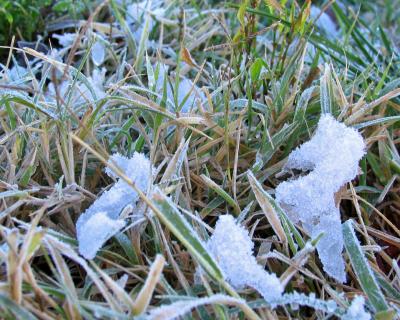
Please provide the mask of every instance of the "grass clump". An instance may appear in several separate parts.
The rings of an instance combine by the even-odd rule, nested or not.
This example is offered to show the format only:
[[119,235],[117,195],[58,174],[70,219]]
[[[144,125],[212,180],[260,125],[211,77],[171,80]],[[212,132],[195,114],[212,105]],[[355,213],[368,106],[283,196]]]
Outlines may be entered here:
[[[172,319],[177,317],[203,319],[324,319],[328,318],[395,319],[400,307],[398,255],[400,249],[398,178],[400,172],[399,139],[399,89],[396,20],[387,2],[361,5],[352,1],[314,5],[309,1],[264,1],[223,2],[163,1],[141,2],[109,0],[96,3],[85,19],[58,18],[47,23],[44,43],[51,49],[44,52],[31,47],[2,49],[5,53],[0,72],[0,148],[1,247],[0,308],[3,318],[37,319]],[[348,127],[358,130],[365,141],[365,156],[360,160],[356,178],[331,195],[335,213],[340,211],[344,246],[343,257],[346,278],[343,284],[326,274],[315,248],[324,242],[324,233],[311,234],[275,197],[275,187],[287,180],[301,179],[315,169],[308,164],[287,169],[291,152],[313,137],[320,117],[328,113]],[[279,294],[268,300],[267,286],[253,281],[234,281],[228,276],[241,270],[226,268],[250,265],[259,275],[279,281]],[[77,221],[108,196],[115,195],[90,217],[101,217],[94,224],[93,239],[87,234],[77,237]],[[87,240],[102,239],[96,254],[85,257],[80,255],[81,238]],[[145,155],[152,167],[148,176],[131,158],[140,153]],[[225,239],[245,240],[246,249],[235,251]],[[234,263],[242,251],[253,263]],[[223,233],[224,221],[230,222],[229,229],[239,234]],[[390,20],[369,14],[375,11],[389,14]],[[114,194],[118,188],[126,188],[126,199]],[[328,18],[335,36],[320,22]],[[109,220],[113,232],[106,228]]]

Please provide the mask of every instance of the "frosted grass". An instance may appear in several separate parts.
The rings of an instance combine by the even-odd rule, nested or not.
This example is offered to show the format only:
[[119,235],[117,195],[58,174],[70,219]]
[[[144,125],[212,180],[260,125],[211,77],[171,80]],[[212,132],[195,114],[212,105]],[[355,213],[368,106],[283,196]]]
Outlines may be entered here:
[[[183,105],[182,106],[180,111],[184,113],[188,113],[192,109],[197,107],[197,102],[200,102],[206,100],[204,93],[189,79],[184,77],[180,79],[177,91],[177,101],[179,106]],[[166,83],[166,94],[169,101],[169,106],[174,106],[174,93],[169,82],[166,78],[168,70],[168,66],[161,64],[159,66],[159,73],[156,84],[156,92],[158,93],[163,92],[164,82]]]

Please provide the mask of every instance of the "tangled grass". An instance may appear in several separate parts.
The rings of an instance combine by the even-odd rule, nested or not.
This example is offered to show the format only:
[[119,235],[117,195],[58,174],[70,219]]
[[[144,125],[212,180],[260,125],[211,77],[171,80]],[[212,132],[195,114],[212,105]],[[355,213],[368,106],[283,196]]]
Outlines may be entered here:
[[[86,21],[57,20],[47,26],[49,35],[75,33],[63,43],[50,36],[46,41],[57,51],[43,52],[37,46],[18,48],[16,41],[1,49],[9,52],[0,74],[0,189],[1,246],[0,311],[3,319],[171,319],[176,317],[203,319],[315,319],[359,317],[360,296],[364,298],[367,312],[377,319],[395,319],[400,309],[400,283],[399,254],[400,243],[399,152],[400,88],[396,8],[383,1],[361,6],[351,1],[321,5],[333,18],[337,29],[334,37],[310,16],[311,2],[247,0],[239,3],[221,3],[217,1],[154,1],[130,7],[123,1],[109,0],[97,4]],[[274,198],[275,187],[299,172],[286,173],[283,169],[290,152],[312,136],[322,113],[330,113],[341,122],[360,131],[367,145],[366,155],[361,161],[358,177],[335,194],[343,225],[347,281],[342,284],[327,276],[314,249],[319,238],[311,239],[300,225],[293,225]],[[83,211],[115,181],[103,172],[108,159],[114,152],[130,157],[135,151],[146,154],[153,165],[152,190],[140,191],[118,166],[111,165],[110,170],[138,192],[140,201],[122,213],[128,217],[138,212],[142,214],[108,241],[91,261],[79,256],[75,223]],[[277,302],[266,301],[252,288],[233,288],[223,277],[216,260],[204,250],[219,216],[230,213],[248,230],[255,245],[258,263],[277,275],[286,292]]]

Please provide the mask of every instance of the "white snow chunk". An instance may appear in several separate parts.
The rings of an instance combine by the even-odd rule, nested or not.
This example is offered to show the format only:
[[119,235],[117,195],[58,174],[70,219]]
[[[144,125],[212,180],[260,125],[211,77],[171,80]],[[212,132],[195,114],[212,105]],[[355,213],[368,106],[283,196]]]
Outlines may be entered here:
[[353,319],[362,320],[370,320],[371,318],[371,314],[366,311],[365,310],[364,306],[365,302],[364,297],[360,296],[355,296],[355,297],[351,303],[351,304],[346,313],[343,317],[342,315],[342,320],[355,320]]
[[216,225],[214,232],[207,244],[207,248],[217,261],[226,280],[234,287],[239,289],[249,285],[260,293],[266,301],[274,300],[280,297],[283,291],[283,287],[275,274],[268,273],[257,261],[253,253],[254,245],[247,231],[241,226],[237,224],[232,216],[228,215],[221,215]]
[[[94,258],[96,253],[107,240],[125,226],[125,222],[120,219],[120,213],[127,205],[134,204],[139,200],[139,195],[133,188],[122,179],[118,179],[114,186],[100,196],[79,218],[76,224],[77,233],[77,237],[79,244],[79,251],[85,258],[90,259]],[[113,155],[109,161],[118,166],[123,170],[126,176],[132,180],[139,189],[145,192],[151,183],[152,173],[152,168],[149,159],[143,154],[135,152],[131,158],[127,158],[117,154]],[[106,169],[106,173],[112,177],[117,178],[115,174],[111,173],[110,169]],[[97,221],[102,221],[102,226],[98,225]]]
[[325,271],[331,276],[340,282],[344,282],[346,278],[344,261],[342,256],[343,242],[341,227],[340,211],[335,204],[335,194],[345,184],[355,178],[358,172],[358,164],[365,152],[365,143],[362,137],[356,130],[349,128],[335,120],[330,114],[321,115],[316,132],[312,139],[290,153],[286,167],[290,169],[312,170],[309,174],[294,180],[285,181],[276,187],[276,199],[286,211],[290,219],[295,223],[300,223],[313,239],[323,232],[324,235],[317,245],[317,250]]
[[[113,164],[120,168],[123,172],[126,172],[128,168],[129,164],[129,158],[118,153],[114,153],[109,159],[108,162]],[[107,166],[105,169],[105,172],[108,176],[113,178],[116,179],[118,178],[118,175]]]

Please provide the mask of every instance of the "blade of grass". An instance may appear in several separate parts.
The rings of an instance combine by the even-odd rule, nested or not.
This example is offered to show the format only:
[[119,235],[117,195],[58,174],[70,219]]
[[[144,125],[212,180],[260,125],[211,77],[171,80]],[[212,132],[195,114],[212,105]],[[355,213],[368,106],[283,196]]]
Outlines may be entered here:
[[136,315],[143,314],[141,313],[145,312],[149,304],[156,286],[161,276],[165,261],[164,257],[161,255],[157,255],[151,267],[148,275],[146,279],[145,283],[139,293],[134,303],[133,314]]
[[155,190],[153,194],[153,200],[155,205],[158,209],[157,216],[182,243],[197,260],[201,265],[212,277],[218,281],[223,281],[223,277],[219,268],[207,251],[204,243],[200,240],[195,231],[179,211],[179,210],[171,200],[160,190]]
[[241,210],[239,206],[233,198],[225,191],[218,185],[208,177],[202,173],[201,177],[205,184],[214,191],[226,201],[233,209],[235,214],[238,215],[240,214]]
[[270,202],[266,192],[264,190],[261,185],[254,176],[251,171],[248,171],[247,176],[250,183],[251,187],[260,206],[263,212],[267,218],[273,229],[284,246],[287,247],[288,243],[288,239],[282,226],[281,221],[277,213],[274,209]]
[[[352,220],[349,220],[343,224],[343,235],[345,247],[349,257],[351,264],[359,282],[364,292],[368,298],[376,312],[381,314],[384,313],[389,316],[390,309],[380,289],[366,258],[365,257],[359,242],[355,234]],[[392,319],[392,317],[388,317],[387,319]]]

